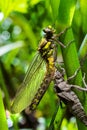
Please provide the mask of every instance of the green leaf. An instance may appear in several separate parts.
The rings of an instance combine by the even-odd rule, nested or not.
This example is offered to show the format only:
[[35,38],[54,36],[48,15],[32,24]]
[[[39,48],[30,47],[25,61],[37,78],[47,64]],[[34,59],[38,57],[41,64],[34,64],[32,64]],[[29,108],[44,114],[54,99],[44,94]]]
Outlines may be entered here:
[[32,49],[35,50],[36,50],[37,46],[37,39],[35,34],[32,29],[31,25],[30,25],[28,20],[22,15],[18,13],[14,13],[9,17],[11,17],[15,24],[17,24],[22,28],[24,32],[24,36],[27,38],[28,38],[29,41],[28,42]]
[[[72,76],[75,72],[80,66],[79,62],[78,55],[75,44],[75,42],[74,42],[66,48],[63,49],[62,47],[62,51],[64,62],[65,67],[66,71],[68,77]],[[72,29],[68,29],[67,33],[65,34],[64,35],[63,41],[62,41],[65,45],[71,41],[75,39],[74,38],[73,34]],[[82,75],[81,71],[79,71],[75,78],[70,82],[70,83],[78,85],[81,87],[82,87]],[[77,122],[79,130],[83,130],[81,129],[87,130],[87,127],[82,123],[78,120],[77,121]],[[79,91],[75,91],[81,101],[83,101],[87,98],[84,97],[84,93],[80,93]],[[82,102],[84,107],[85,103],[85,102]]]
[[5,95],[5,100],[7,107],[8,110],[10,110],[10,99],[9,95],[5,82],[1,68],[1,62],[0,64],[0,82],[1,88],[3,91]]
[[53,18],[54,24],[56,20],[58,15],[58,7],[59,9],[60,0],[50,0],[51,8],[52,8]]
[[75,9],[76,3],[77,0],[61,0],[60,3],[58,17],[58,23],[62,26],[70,26],[72,22],[73,17]]
[[1,89],[0,90],[0,130],[8,130],[8,128],[7,124],[5,111],[2,98]]
[[13,124],[14,130],[19,130],[18,123],[19,118],[23,117],[19,114],[11,114],[11,116],[10,116],[13,122]]
[[80,0],[80,7],[82,18],[82,27],[83,31],[87,33],[87,26],[86,28],[87,24],[87,0]]
[[81,66],[82,71],[85,72],[86,76],[85,79],[87,83],[87,34],[86,34],[80,47],[78,54],[80,60]]
[[40,2],[42,0],[29,0],[29,4],[30,6],[34,6]]
[[6,67],[6,68],[11,69],[9,68],[14,58],[17,54],[20,49],[20,48],[24,46],[24,42],[22,41],[19,41],[5,45],[1,47],[0,48],[0,56],[3,56],[2,59]]
[[[78,58],[78,54],[76,49],[73,33],[71,28],[67,30],[67,32],[63,35],[62,39],[64,39],[62,42],[66,45],[72,41],[73,41],[68,47],[64,48],[62,48],[62,53],[64,61],[65,67],[66,68],[67,76],[69,77],[75,73],[75,72],[80,66]],[[73,81],[72,79],[72,83],[82,86],[82,75],[80,71],[79,71],[77,75]]]
[[80,47],[79,51],[78,55],[79,53],[79,57],[81,61],[85,56],[86,58],[87,52],[87,33]]
[[6,45],[0,47],[0,56],[1,56],[7,53],[8,52],[13,50],[24,46],[24,42],[22,41],[19,41]]
[[54,122],[54,124],[55,130],[60,129],[61,123],[64,117],[66,111],[66,107],[63,103],[64,107],[62,109],[60,105],[57,113],[56,118]]
[[16,11],[24,13],[27,12],[27,0],[20,0],[22,1],[18,0],[13,0],[15,1],[11,0],[0,0],[0,6],[1,12],[5,13],[4,14],[4,18],[8,17],[8,16],[11,12]]

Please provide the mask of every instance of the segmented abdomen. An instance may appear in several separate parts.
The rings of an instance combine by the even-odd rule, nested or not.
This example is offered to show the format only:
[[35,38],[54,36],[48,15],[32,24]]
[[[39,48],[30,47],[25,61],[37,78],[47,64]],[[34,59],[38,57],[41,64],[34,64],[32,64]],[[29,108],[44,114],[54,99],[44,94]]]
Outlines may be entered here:
[[80,101],[76,95],[72,90],[70,93],[73,97],[74,98],[74,102],[72,103],[68,103],[69,110],[71,111],[73,115],[74,115],[79,119],[87,126],[87,116],[81,103],[80,102]]
[[52,79],[52,78],[51,74],[46,74],[45,78],[44,79],[41,84],[41,85],[36,94],[33,100],[32,101],[31,105],[27,108],[28,111],[32,111],[36,109],[37,106],[42,98],[48,87]]

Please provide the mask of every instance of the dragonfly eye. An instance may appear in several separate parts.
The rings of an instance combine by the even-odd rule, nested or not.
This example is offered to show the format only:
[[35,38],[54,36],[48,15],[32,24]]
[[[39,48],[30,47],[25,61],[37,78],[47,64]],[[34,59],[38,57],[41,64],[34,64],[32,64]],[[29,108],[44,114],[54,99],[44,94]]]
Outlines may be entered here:
[[47,33],[52,33],[52,30],[50,28],[46,28],[42,30],[44,31],[42,32]]
[[48,39],[50,39],[53,35],[54,32],[52,28],[46,27],[48,28],[43,29],[43,32],[46,34],[44,36]]

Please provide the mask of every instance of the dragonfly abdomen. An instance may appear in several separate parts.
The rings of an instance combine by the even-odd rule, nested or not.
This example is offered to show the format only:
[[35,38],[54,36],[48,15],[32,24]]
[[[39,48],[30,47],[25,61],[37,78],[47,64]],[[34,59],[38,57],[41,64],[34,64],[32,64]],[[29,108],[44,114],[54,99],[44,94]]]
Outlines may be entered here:
[[31,105],[29,107],[29,111],[34,111],[37,106],[42,98],[48,87],[52,79],[52,78],[51,74],[46,74],[45,78],[44,79],[41,84],[41,85],[36,94],[33,100],[32,101]]

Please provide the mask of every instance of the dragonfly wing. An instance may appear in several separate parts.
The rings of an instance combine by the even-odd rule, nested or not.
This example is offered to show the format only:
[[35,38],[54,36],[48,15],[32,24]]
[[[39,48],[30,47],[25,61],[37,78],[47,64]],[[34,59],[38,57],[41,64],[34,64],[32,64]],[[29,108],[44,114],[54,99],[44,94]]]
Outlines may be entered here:
[[35,95],[40,87],[42,81],[43,81],[46,71],[46,66],[45,62],[41,57],[39,53],[38,53],[32,62],[27,72],[22,84],[21,85],[17,93],[15,98],[14,99],[11,107],[11,111],[14,113],[18,113],[25,109],[27,107],[31,104],[33,99],[34,99]]

